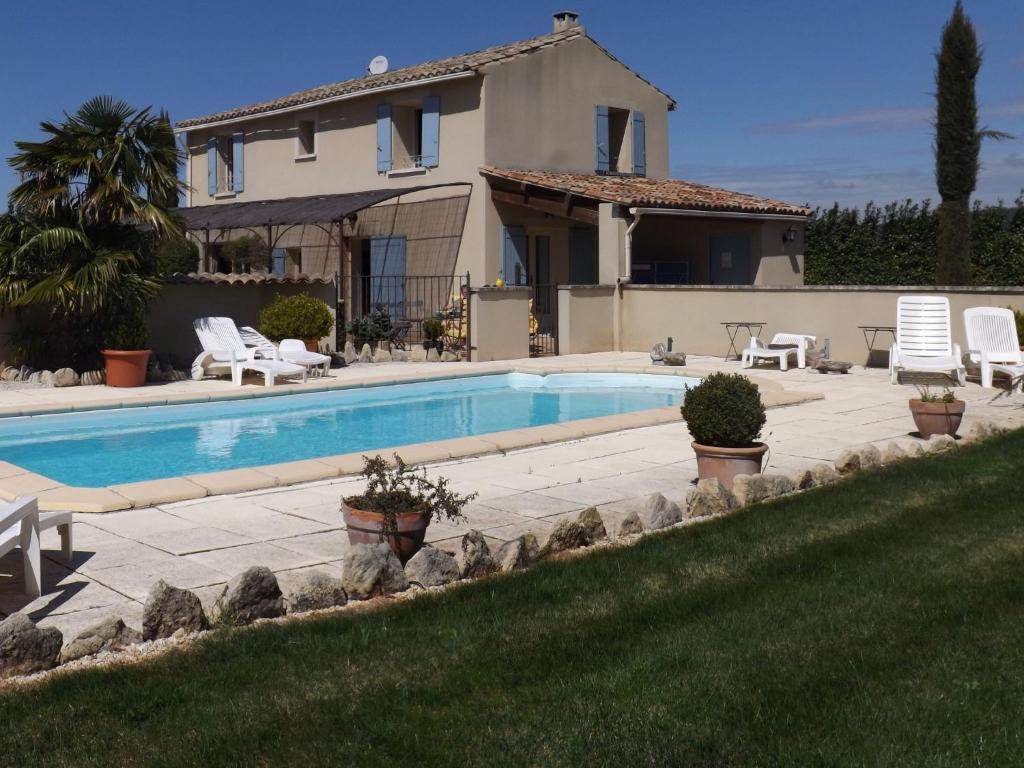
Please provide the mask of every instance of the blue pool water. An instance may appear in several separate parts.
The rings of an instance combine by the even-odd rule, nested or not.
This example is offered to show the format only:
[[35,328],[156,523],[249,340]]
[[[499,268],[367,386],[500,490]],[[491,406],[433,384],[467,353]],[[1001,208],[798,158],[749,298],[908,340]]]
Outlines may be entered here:
[[516,373],[253,399],[0,419],[0,458],[69,485],[92,487],[277,463],[493,432],[681,404],[685,385],[698,383],[693,378],[636,374],[555,374],[544,376]]

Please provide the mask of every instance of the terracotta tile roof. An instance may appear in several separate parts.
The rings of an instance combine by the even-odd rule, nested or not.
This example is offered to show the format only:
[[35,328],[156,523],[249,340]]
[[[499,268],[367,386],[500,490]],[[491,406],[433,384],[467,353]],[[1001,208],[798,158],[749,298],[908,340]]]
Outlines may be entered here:
[[183,120],[177,124],[177,128],[189,128],[317,102],[327,99],[353,94],[374,88],[403,84],[440,76],[475,72],[487,65],[497,63],[553,45],[586,36],[585,28],[575,27],[566,30],[529,39],[497,46],[474,52],[393,70],[377,75],[369,75],[301,91],[275,99],[239,107],[200,117]]
[[291,276],[275,275],[267,272],[245,273],[194,273],[178,273],[162,277],[162,282],[177,284],[205,284],[228,285],[263,284],[330,284],[334,282],[333,277],[318,276],[302,274]]
[[484,165],[480,170],[485,176],[519,182],[606,202],[610,202],[632,207],[675,208],[714,211],[797,215],[811,215],[809,208],[754,195],[726,190],[681,180],[667,179],[661,180],[642,177],[567,173],[544,171],[507,169]]

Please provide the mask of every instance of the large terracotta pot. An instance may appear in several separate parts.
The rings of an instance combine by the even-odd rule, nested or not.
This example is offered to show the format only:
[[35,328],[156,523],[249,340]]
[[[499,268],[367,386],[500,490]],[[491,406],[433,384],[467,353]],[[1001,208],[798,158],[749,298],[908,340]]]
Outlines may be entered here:
[[923,402],[919,399],[910,399],[909,405],[917,429],[923,439],[927,439],[936,434],[946,434],[954,438],[961,423],[966,405],[965,401],[955,400],[950,403]]
[[304,344],[307,351],[312,352],[319,352],[319,339],[304,339]]
[[143,386],[145,383],[150,350],[101,350],[105,361],[106,385],[112,387],[123,387],[127,388]]
[[[429,516],[425,513],[401,513],[397,518],[398,535],[389,537],[388,542],[393,552],[404,564],[422,547],[429,522]],[[343,499],[342,512],[350,544],[376,544],[381,542],[381,531],[384,519],[382,514],[350,507]]]
[[759,474],[762,469],[763,456],[768,451],[768,445],[757,443],[750,447],[736,448],[708,446],[693,442],[692,446],[697,456],[698,475],[699,479],[717,478],[727,489],[732,489],[734,476],[745,474]]

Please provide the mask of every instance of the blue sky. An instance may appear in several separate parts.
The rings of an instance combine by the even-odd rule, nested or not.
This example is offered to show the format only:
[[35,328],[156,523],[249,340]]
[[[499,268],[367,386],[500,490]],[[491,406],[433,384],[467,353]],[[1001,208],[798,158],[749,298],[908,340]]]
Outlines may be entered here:
[[[714,2],[574,2],[590,35],[680,102],[670,119],[672,176],[800,202],[862,206],[868,200],[936,197],[932,172],[933,53],[953,0],[718,0]],[[0,35],[0,155],[11,155],[14,140],[36,138],[40,119],[56,119],[94,94],[108,93],[138,105],[165,106],[176,120],[359,75],[374,54],[385,53],[396,67],[548,32],[557,4],[532,0],[502,3],[472,1],[360,3],[337,0],[248,0],[244,3],[179,2],[160,3],[137,0],[7,0]],[[1015,134],[1018,139],[984,145],[977,196],[986,201],[1011,200],[1024,188],[1024,3],[1019,0],[965,0],[987,54],[977,86],[983,124]],[[6,193],[16,180],[6,167],[0,169],[0,192]]]

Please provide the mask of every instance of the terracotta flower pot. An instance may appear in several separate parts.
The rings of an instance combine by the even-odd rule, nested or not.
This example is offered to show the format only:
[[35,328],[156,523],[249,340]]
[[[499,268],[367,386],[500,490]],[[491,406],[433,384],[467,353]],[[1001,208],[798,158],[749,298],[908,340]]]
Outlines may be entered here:
[[312,352],[319,352],[319,339],[304,339],[304,344],[307,351]]
[[[404,565],[422,546],[430,519],[427,513],[412,512],[397,515],[397,535],[389,537],[388,542],[392,550]],[[343,499],[342,512],[350,544],[376,544],[381,542],[381,535],[384,519],[382,514],[350,507]]]
[[106,385],[112,387],[138,387],[145,385],[148,361],[151,350],[101,350],[105,361]]
[[732,489],[734,477],[741,474],[759,474],[762,469],[763,456],[768,451],[768,445],[757,443],[750,447],[736,448],[709,446],[700,444],[694,441],[691,444],[697,456],[698,475],[699,479],[717,478],[727,489]]
[[955,400],[950,403],[923,402],[919,399],[910,399],[909,405],[916,426],[922,438],[927,439],[936,434],[946,434],[954,438],[961,423],[966,405],[965,401]]

